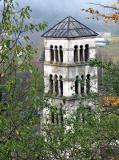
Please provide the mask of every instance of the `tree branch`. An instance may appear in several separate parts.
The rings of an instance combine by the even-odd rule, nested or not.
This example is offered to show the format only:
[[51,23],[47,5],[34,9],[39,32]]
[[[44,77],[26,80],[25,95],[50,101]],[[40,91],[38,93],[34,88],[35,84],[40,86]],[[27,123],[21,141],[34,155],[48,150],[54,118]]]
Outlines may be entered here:
[[88,3],[91,4],[96,5],[101,7],[110,9],[119,10],[119,8],[111,6],[109,6],[101,4],[95,3]]

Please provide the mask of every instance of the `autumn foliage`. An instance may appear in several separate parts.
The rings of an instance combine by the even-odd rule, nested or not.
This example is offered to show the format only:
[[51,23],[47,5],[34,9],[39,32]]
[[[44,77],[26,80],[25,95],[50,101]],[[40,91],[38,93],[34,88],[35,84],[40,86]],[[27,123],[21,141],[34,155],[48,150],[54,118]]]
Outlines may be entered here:
[[104,96],[102,99],[102,103],[104,107],[119,107],[119,97],[108,96]]
[[[104,8],[104,13],[102,13],[102,11],[97,10],[99,9],[94,9],[93,7],[86,9],[82,9],[82,10],[91,14],[91,17],[88,17],[89,20],[90,18],[99,20],[100,17],[102,17],[105,23],[111,22],[110,21],[115,23],[118,24],[119,24],[119,0],[117,0],[114,4],[110,5],[106,5],[100,4],[91,3],[92,5],[96,5],[96,6]],[[110,10],[110,13],[107,12],[107,9]]]

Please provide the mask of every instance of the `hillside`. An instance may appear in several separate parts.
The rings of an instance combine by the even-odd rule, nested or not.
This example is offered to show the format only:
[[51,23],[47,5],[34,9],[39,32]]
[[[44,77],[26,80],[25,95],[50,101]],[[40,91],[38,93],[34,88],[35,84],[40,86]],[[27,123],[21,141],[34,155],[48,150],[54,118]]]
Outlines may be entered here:
[[103,59],[104,60],[109,61],[107,60],[112,60],[116,65],[119,61],[119,37],[112,37],[112,42],[108,45],[105,47],[101,47],[97,49],[97,54],[99,54]]

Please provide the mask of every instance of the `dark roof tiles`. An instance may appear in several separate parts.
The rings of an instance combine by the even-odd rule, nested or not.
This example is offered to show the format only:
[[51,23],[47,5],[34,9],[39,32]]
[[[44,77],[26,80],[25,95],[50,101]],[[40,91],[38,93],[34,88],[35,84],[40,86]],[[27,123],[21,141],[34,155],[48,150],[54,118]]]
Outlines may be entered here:
[[70,17],[65,18],[65,19],[58,23],[53,27],[47,31],[42,35],[42,37],[51,38],[71,38],[86,37],[90,37],[99,35],[97,33],[86,26],[79,22],[75,19],[74,18],[69,16]]

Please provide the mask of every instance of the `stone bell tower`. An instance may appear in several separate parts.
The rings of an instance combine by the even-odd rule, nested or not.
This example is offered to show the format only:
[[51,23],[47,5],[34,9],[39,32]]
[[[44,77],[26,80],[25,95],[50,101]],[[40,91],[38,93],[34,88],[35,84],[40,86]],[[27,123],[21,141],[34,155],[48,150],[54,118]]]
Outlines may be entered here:
[[63,20],[47,31],[41,36],[44,37],[45,54],[44,71],[44,75],[45,93],[55,97],[54,101],[51,102],[54,103],[59,104],[63,103],[69,107],[70,108],[74,107],[77,102],[76,94],[79,97],[86,96],[92,92],[98,92],[98,76],[97,69],[98,68],[89,66],[88,61],[96,57],[96,55],[95,38],[98,34],[86,26],[79,22],[75,19],[71,17],[68,17]]

